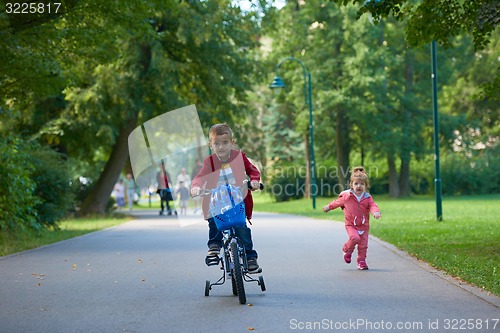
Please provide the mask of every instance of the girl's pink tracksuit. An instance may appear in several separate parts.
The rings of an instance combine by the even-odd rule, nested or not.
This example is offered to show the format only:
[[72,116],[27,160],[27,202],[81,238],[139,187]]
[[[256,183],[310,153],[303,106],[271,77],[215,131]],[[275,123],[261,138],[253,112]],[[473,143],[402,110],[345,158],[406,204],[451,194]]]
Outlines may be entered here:
[[343,245],[343,252],[351,254],[353,252],[356,245],[358,246],[358,256],[357,261],[365,260],[368,246],[369,223],[370,213],[380,212],[379,208],[375,203],[370,193],[364,192],[359,199],[351,189],[340,193],[338,198],[327,205],[332,210],[339,207],[343,209],[344,215],[345,227],[349,237],[348,241]]

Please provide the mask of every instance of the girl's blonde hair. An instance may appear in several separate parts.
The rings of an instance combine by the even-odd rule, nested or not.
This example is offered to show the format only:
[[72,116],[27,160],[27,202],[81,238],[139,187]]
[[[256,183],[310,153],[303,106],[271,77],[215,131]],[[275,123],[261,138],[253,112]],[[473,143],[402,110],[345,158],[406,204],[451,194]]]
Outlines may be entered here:
[[352,187],[354,181],[356,180],[364,182],[366,189],[369,189],[370,187],[369,179],[363,166],[358,166],[360,167],[354,167],[351,174],[350,181],[350,186]]

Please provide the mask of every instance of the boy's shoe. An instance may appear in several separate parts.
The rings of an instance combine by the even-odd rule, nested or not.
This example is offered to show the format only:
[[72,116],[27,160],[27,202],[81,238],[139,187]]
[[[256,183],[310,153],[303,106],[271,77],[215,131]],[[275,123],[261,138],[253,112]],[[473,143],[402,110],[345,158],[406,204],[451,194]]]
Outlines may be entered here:
[[351,264],[351,259],[352,253],[348,253],[344,252],[344,261],[349,264],[350,262]]
[[220,258],[219,256],[221,247],[217,244],[211,244],[208,251],[206,258],[205,257],[205,262],[207,266],[217,265],[219,262]]
[[262,272],[262,270],[259,266],[256,258],[250,258],[247,260],[247,264],[249,273],[258,273]]
[[220,253],[221,246],[217,244],[211,244],[208,251],[207,256],[218,256]]
[[367,265],[365,260],[362,260],[358,261],[358,269],[361,270],[367,270],[369,269]]

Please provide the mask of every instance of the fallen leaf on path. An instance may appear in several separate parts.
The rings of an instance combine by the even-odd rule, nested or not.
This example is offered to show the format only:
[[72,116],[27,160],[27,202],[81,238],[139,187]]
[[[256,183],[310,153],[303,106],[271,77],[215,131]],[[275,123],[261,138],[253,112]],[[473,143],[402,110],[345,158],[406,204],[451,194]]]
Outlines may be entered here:
[[250,331],[254,331],[256,329],[252,327],[250,327],[246,328]]

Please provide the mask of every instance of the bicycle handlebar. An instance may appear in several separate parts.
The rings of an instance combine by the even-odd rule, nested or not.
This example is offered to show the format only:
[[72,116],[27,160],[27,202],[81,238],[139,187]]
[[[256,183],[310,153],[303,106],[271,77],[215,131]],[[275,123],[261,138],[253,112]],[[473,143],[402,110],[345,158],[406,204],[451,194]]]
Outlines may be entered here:
[[[206,196],[211,194],[211,191],[204,188],[201,188],[201,193],[198,195],[192,196],[193,198],[196,197],[201,197]],[[252,189],[250,181],[245,181],[249,190],[253,190]],[[259,190],[263,190],[264,189],[264,185],[263,183],[259,183]]]
[[[259,190],[263,190],[264,189],[264,185],[263,183],[259,183]],[[247,182],[248,186],[248,187],[251,191],[251,188],[252,190],[250,182]]]

